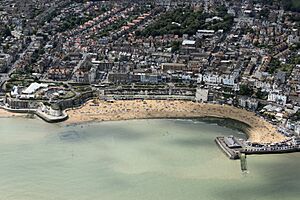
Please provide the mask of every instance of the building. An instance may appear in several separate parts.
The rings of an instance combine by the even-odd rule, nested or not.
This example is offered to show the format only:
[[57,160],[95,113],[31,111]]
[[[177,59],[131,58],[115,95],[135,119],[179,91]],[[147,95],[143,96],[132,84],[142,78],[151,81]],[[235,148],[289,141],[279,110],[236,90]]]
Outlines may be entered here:
[[226,145],[230,148],[241,148],[241,144],[232,136],[228,136],[230,137],[224,137],[224,141]]
[[21,92],[24,94],[29,95],[35,93],[38,89],[43,88],[49,87],[48,86],[48,84],[39,83],[33,82],[35,83],[31,83],[30,86],[23,91]]
[[287,101],[287,96],[279,93],[279,91],[272,91],[274,92],[270,92],[268,96],[268,101],[274,102],[278,104],[285,105]]
[[0,54],[0,73],[2,73],[6,71],[10,62],[11,62],[11,56],[7,54]]
[[182,45],[185,46],[195,46],[196,42],[197,41],[191,40],[183,40]]
[[161,76],[156,74],[148,74],[142,73],[144,74],[140,74],[140,81],[143,83],[156,83],[161,82]]
[[248,109],[254,111],[258,108],[258,101],[256,99],[248,97],[241,97],[238,99],[238,103],[240,107]]
[[200,38],[205,37],[209,37],[214,36],[215,32],[214,30],[198,30],[196,34],[197,37]]
[[162,71],[164,71],[165,72],[170,70],[171,71],[181,71],[186,69],[187,68],[186,64],[176,63],[162,63],[161,66]]
[[51,116],[58,117],[63,115],[62,111],[61,110],[58,106],[47,106],[42,103],[41,103],[39,107],[39,110],[44,113]]
[[196,91],[195,100],[199,102],[207,102],[208,100],[208,96],[209,90],[207,89],[197,88]]

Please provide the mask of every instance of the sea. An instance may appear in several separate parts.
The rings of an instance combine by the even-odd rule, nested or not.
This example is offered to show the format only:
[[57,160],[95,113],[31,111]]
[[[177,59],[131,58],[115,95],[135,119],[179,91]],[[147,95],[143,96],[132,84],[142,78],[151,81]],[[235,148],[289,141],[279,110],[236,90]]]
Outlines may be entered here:
[[227,136],[231,135],[242,138],[246,138],[245,134],[239,130],[226,126],[226,121],[195,119],[167,119],[135,120],[112,122],[98,122],[69,125],[65,123],[49,124],[39,119],[17,118],[0,118],[0,200],[242,200],[300,200],[300,153],[273,155],[257,155],[247,156],[247,171],[241,171],[240,160],[229,160],[214,142],[215,136]]

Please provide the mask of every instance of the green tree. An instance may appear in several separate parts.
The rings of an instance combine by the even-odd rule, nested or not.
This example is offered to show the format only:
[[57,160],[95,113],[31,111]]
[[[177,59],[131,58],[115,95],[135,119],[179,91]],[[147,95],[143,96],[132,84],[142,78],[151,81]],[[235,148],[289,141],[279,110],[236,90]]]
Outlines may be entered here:
[[240,87],[239,94],[242,95],[248,96],[252,96],[254,92],[252,88],[251,88],[247,85],[240,85]]
[[280,67],[280,61],[278,59],[274,58],[273,57],[269,65],[268,70],[269,73],[272,74]]
[[174,41],[173,43],[172,41],[172,45],[171,49],[172,53],[173,53],[179,50],[180,48],[180,42],[178,41]]
[[259,89],[256,93],[256,97],[259,99],[261,99],[266,100],[268,95],[268,93],[267,92],[263,92],[260,90]]

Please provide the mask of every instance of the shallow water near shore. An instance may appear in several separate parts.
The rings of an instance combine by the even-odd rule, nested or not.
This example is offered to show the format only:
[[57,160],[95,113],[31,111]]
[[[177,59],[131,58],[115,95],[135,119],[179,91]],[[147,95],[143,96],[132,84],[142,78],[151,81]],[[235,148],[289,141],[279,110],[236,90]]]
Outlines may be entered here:
[[0,199],[11,200],[87,200],[98,199],[111,200],[120,199],[124,200],[141,199],[183,200],[187,199],[228,200],[242,199],[253,200],[299,199],[300,193],[300,153],[289,154],[256,156],[247,156],[249,173],[241,173],[239,161],[230,161],[214,142],[215,137],[221,135],[233,135],[239,137],[245,137],[240,131],[219,126],[220,122],[193,119],[189,120],[163,119],[92,123],[71,126],[67,126],[63,123],[57,124],[48,124],[38,119],[8,118],[0,118]]

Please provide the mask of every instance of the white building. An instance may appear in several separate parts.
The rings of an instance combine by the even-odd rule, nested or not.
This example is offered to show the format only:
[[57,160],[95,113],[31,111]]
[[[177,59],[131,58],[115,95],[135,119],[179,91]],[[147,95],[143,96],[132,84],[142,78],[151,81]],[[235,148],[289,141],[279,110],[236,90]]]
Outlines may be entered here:
[[143,83],[158,83],[159,81],[159,76],[156,74],[149,74],[141,73],[140,76],[140,81]]
[[198,88],[197,87],[196,92],[195,100],[199,102],[207,102],[208,100],[208,94],[209,90],[207,89]]
[[295,127],[295,131],[299,136],[300,134],[300,124],[296,124]]
[[274,102],[278,104],[285,105],[287,101],[287,96],[284,95],[279,93],[279,91],[272,91],[274,92],[270,92],[268,96],[268,101]]
[[219,79],[219,76],[216,74],[209,73],[207,74],[203,74],[205,75],[199,74],[197,82],[198,81],[199,83],[203,81],[204,82],[207,84],[217,84]]
[[23,94],[28,95],[35,93],[38,89],[43,88],[49,87],[48,86],[48,84],[40,83],[33,82],[35,83],[31,83],[30,86],[23,91],[22,92]]
[[39,105],[39,109],[38,107],[39,111],[40,111],[48,115],[50,115],[56,117],[62,116],[62,111],[59,109],[54,109],[50,106],[47,106],[42,103]]
[[239,101],[239,106],[255,111],[258,107],[258,101],[255,99],[247,97],[241,97],[240,99],[239,97],[238,103]]
[[221,75],[210,73],[206,74],[203,74],[205,75],[199,74],[198,77],[197,82],[200,83],[203,81],[204,83],[209,84],[221,84],[229,86],[233,86],[235,85],[235,81],[237,77],[236,74],[223,74]]
[[183,40],[182,45],[185,46],[194,46],[196,43],[196,41],[192,40]]
[[215,35],[215,31],[213,30],[198,30],[196,34],[196,35],[198,38],[202,38],[204,35],[204,37],[213,36]]
[[289,35],[287,38],[287,43],[291,45],[292,44],[298,43],[299,41],[299,36],[295,35]]
[[97,73],[97,69],[94,67],[92,67],[89,72],[88,77],[89,75],[89,81],[90,83],[94,83],[96,81]]
[[255,80],[254,85],[255,83],[255,87],[263,90],[268,92],[269,91],[271,90],[272,85],[268,82],[261,81],[257,80]]
[[232,86],[236,83],[235,82],[236,76],[229,74],[224,74],[220,76],[221,81],[220,82],[225,85]]

